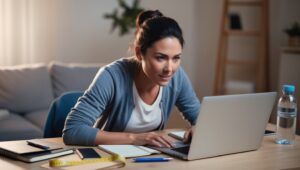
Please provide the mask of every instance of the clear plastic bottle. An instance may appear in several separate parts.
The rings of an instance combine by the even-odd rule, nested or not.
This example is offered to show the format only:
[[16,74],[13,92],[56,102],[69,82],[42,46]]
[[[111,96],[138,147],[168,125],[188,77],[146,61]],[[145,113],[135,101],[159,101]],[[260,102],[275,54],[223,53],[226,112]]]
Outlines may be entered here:
[[295,139],[296,122],[297,110],[297,105],[296,100],[294,95],[295,91],[295,86],[291,85],[284,85],[282,89],[283,93],[278,102],[277,113],[277,123],[276,134],[276,138],[275,140],[277,144],[293,144]]

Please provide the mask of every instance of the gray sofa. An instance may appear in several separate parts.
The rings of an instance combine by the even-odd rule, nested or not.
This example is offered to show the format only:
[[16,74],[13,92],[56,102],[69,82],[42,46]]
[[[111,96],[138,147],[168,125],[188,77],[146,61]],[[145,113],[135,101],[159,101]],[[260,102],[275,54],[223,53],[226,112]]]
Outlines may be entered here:
[[43,135],[43,130],[47,116],[49,107],[52,101],[63,93],[69,91],[83,91],[88,87],[96,73],[103,64],[95,64],[91,65],[85,64],[66,64],[53,62],[48,65],[42,64],[37,64],[18,66],[0,67],[0,141],[28,139],[35,138],[41,138]]

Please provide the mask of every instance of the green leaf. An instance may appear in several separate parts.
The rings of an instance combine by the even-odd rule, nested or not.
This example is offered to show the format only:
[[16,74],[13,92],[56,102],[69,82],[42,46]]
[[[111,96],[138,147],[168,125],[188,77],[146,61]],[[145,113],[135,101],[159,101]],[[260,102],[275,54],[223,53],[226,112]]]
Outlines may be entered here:
[[106,19],[111,19],[112,21],[112,25],[111,32],[112,32],[117,28],[119,28],[119,35],[122,36],[130,32],[131,29],[135,28],[135,20],[139,13],[143,11],[144,9],[140,7],[139,8],[140,1],[138,0],[134,0],[134,1],[131,7],[124,1],[126,0],[118,0],[119,6],[123,11],[119,16],[119,9],[113,9],[115,10],[111,13],[105,14],[104,17]]

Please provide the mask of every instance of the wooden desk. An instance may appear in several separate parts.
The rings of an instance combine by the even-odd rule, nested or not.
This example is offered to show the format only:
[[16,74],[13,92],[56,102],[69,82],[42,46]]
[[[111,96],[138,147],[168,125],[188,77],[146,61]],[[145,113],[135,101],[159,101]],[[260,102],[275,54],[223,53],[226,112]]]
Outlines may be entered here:
[[[218,169],[250,169],[248,170],[259,169],[266,170],[287,169],[300,170],[300,137],[298,136],[296,137],[296,141],[294,146],[288,146],[278,145],[274,143],[274,136],[265,136],[261,148],[256,151],[244,152],[245,153],[234,154],[212,158],[204,159],[193,161],[185,161],[177,159],[169,162],[151,163],[132,163],[130,159],[127,160],[128,164],[124,167],[119,169],[124,170],[154,170],[152,169],[161,170],[185,170]],[[39,166],[46,163],[49,161],[45,161],[34,163],[29,164],[3,157],[0,156],[0,170],[19,170],[32,169],[34,170],[45,169]],[[46,139],[57,142],[62,142],[61,138]]]

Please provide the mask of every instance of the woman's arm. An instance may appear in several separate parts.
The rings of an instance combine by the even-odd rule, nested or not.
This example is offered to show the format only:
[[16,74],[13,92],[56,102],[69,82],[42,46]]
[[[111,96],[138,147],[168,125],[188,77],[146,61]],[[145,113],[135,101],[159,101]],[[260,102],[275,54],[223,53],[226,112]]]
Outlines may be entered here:
[[184,118],[188,120],[191,124],[191,125],[195,125],[200,109],[200,102],[196,94],[188,77],[182,68],[179,70],[178,71],[179,76],[178,83],[178,92],[177,90],[178,95],[175,103],[178,108],[183,114]]
[[113,87],[113,81],[110,74],[103,67],[97,74],[93,81],[88,90],[86,90],[83,96],[79,98],[79,99],[74,107],[68,115],[66,119],[65,126],[63,132],[63,139],[65,144],[76,145],[85,145],[90,146],[94,145],[97,134],[99,129],[93,127],[97,119],[102,113],[110,102],[112,98],[114,92]]
[[150,145],[158,147],[174,147],[175,145],[175,140],[167,135],[162,133],[155,132],[139,133],[116,132],[99,131],[96,136],[95,145],[104,144],[123,144],[144,145]]

